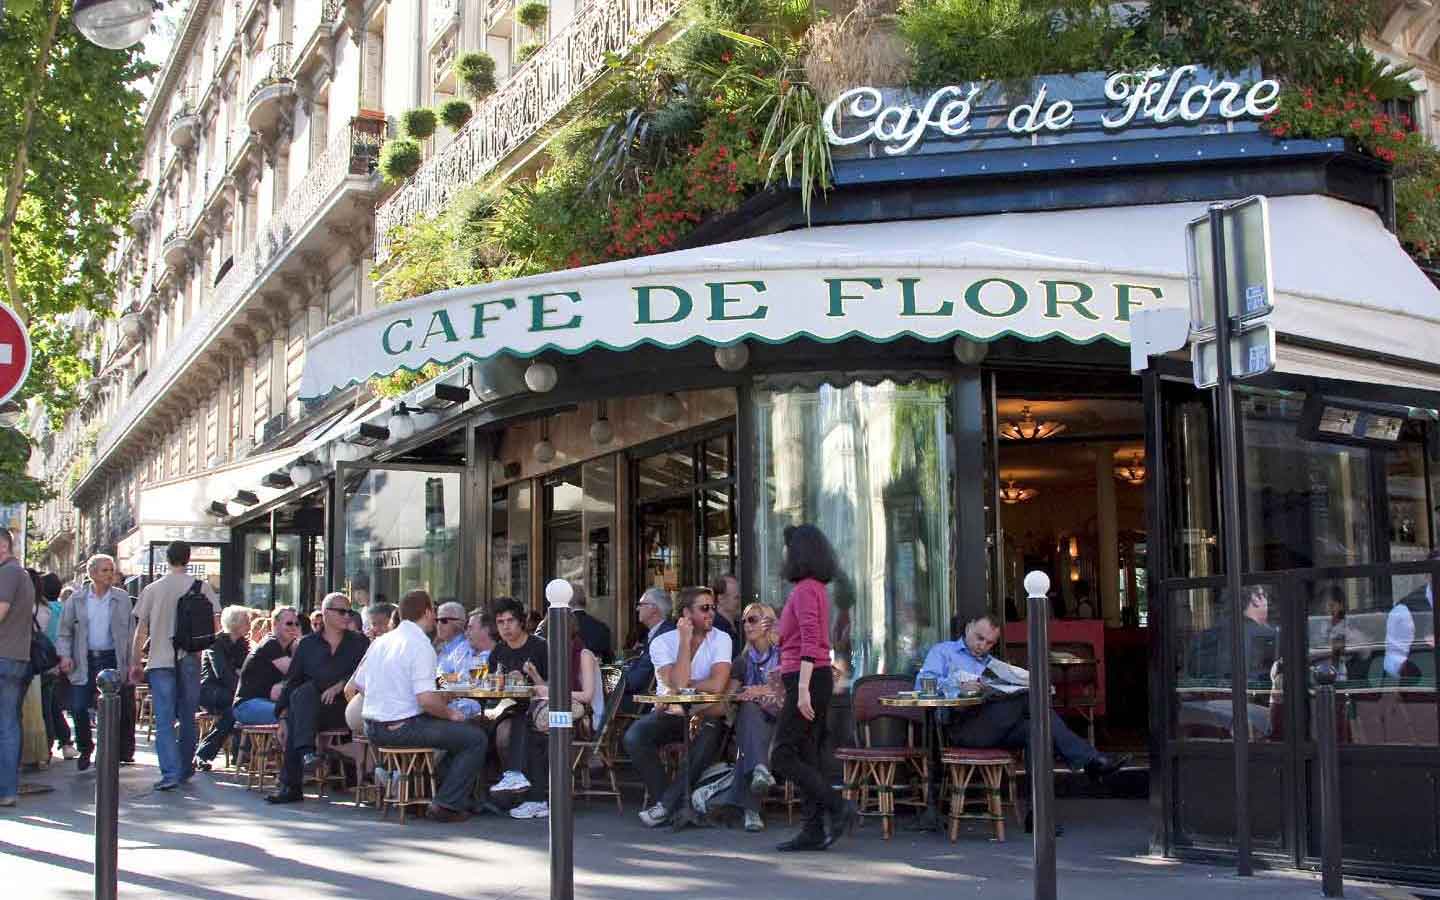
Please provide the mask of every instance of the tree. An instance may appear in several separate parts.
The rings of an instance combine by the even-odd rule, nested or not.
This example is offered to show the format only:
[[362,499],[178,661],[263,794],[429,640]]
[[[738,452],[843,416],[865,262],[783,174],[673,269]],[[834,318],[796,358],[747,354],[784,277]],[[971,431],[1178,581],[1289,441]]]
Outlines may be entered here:
[[[82,308],[104,314],[111,305],[115,284],[106,264],[126,226],[129,210],[145,186],[138,175],[143,151],[143,97],[136,84],[156,69],[141,59],[139,50],[111,51],[90,44],[72,24],[70,0],[9,0],[0,19],[0,299],[16,310],[31,332],[34,355],[30,375],[17,400],[38,396],[57,425],[76,402],[79,385],[92,374],[80,353],[87,342],[60,317]],[[24,453],[0,453],[0,502],[31,498],[35,489],[24,474]]]

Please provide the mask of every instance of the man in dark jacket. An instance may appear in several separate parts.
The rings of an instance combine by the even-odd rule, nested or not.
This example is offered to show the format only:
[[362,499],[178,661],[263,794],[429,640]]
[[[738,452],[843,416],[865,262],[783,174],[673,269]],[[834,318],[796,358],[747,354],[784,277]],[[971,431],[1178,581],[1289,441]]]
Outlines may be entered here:
[[633,706],[633,701],[628,700],[630,695],[647,693],[652,689],[654,681],[654,666],[650,656],[650,645],[655,638],[675,628],[675,624],[669,615],[672,603],[669,592],[662,588],[653,587],[646,590],[636,605],[636,615],[645,631],[639,646],[639,654],[627,663],[624,670],[624,677],[626,684],[626,703]]
[[200,702],[203,709],[217,717],[215,727],[198,747],[193,766],[200,771],[210,771],[215,757],[232,732],[235,724],[232,708],[239,682],[239,672],[249,652],[247,637],[250,623],[250,613],[244,606],[232,605],[223,610],[221,618],[222,631],[211,646],[202,652]]
[[588,597],[584,585],[579,582],[571,582],[573,589],[571,605],[583,645],[594,654],[602,664],[609,663],[613,657],[613,646],[611,630],[607,624],[592,616],[587,612]]

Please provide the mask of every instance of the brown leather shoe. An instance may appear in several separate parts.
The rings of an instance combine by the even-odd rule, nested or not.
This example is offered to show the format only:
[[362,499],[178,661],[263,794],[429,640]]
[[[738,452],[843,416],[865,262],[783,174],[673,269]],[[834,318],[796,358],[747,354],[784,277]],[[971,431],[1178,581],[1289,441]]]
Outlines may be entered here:
[[457,823],[467,821],[471,816],[470,812],[452,810],[432,803],[427,807],[426,816],[433,821],[445,823]]

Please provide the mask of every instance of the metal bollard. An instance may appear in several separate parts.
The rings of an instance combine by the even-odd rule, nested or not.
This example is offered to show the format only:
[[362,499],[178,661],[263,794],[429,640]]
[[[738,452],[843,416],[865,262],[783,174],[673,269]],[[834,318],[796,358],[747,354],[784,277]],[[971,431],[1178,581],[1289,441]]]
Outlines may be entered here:
[[1057,893],[1055,848],[1053,742],[1050,714],[1050,686],[1048,616],[1048,593],[1051,579],[1042,571],[1032,571],[1025,576],[1024,586],[1028,596],[1030,740],[1027,765],[1031,783],[1034,860],[1033,897],[1037,900],[1055,900]]
[[545,592],[549,607],[547,630],[548,650],[549,720],[549,784],[550,806],[549,824],[551,900],[573,900],[574,893],[572,772],[571,767],[572,743],[570,644],[572,586],[565,579],[555,579],[547,584]]
[[1317,684],[1315,730],[1321,799],[1320,810],[1322,891],[1325,897],[1340,897],[1344,896],[1342,864],[1342,837],[1337,726],[1335,720],[1337,671],[1329,662],[1323,662],[1313,667],[1313,675]]
[[123,718],[121,714],[123,676],[115,670],[108,669],[98,673],[97,682],[99,688],[95,833],[95,876],[94,897],[98,900],[116,900],[118,875],[118,812],[120,728]]

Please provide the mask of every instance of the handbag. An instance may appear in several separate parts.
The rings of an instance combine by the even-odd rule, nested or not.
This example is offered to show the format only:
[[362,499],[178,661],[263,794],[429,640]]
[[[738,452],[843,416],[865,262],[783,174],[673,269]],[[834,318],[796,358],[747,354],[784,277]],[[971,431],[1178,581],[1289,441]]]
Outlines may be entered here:
[[57,667],[60,662],[60,657],[53,643],[45,632],[38,627],[38,619],[32,622],[32,634],[30,648],[30,671],[32,677],[41,675]]

